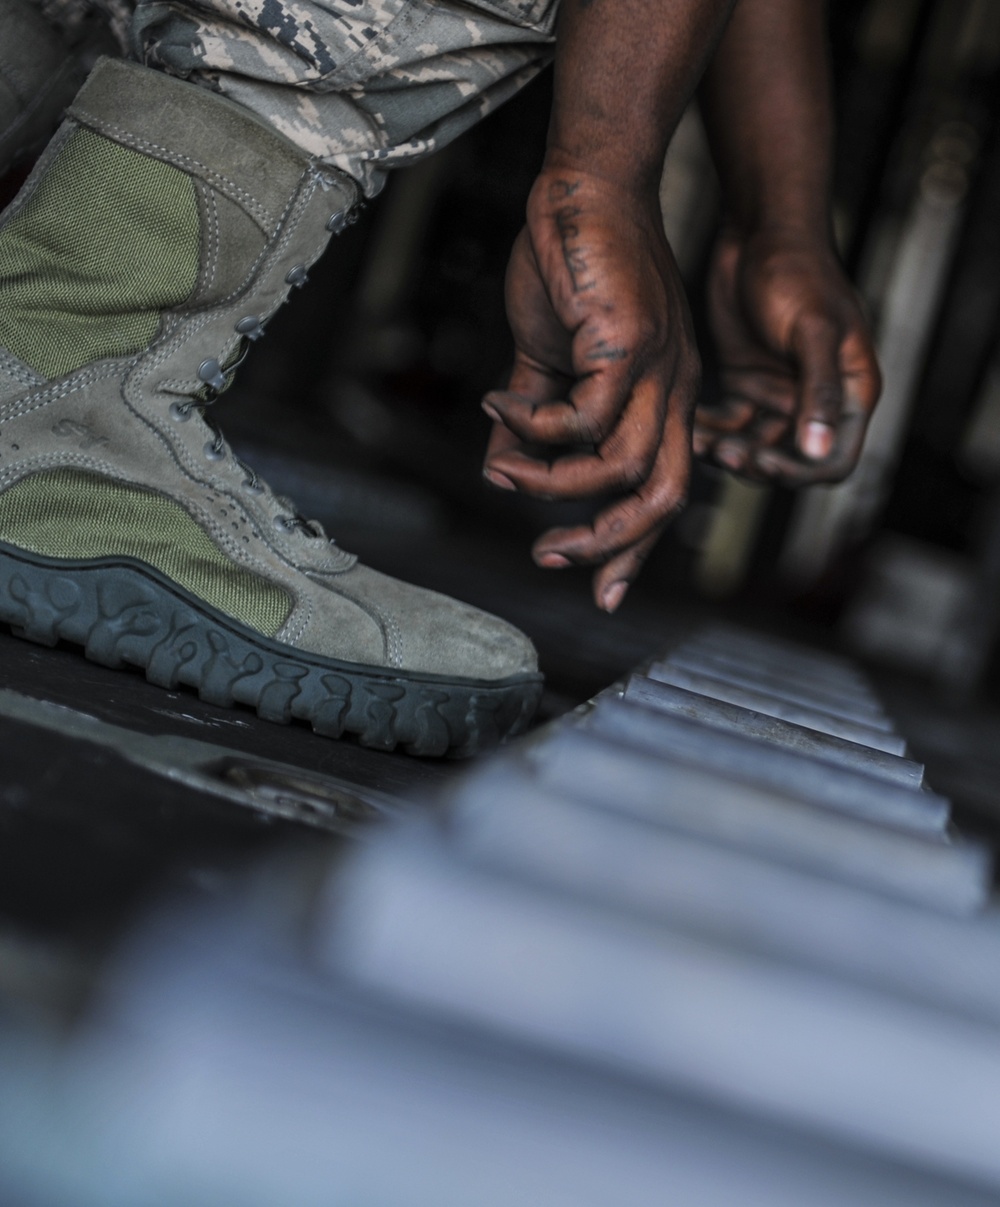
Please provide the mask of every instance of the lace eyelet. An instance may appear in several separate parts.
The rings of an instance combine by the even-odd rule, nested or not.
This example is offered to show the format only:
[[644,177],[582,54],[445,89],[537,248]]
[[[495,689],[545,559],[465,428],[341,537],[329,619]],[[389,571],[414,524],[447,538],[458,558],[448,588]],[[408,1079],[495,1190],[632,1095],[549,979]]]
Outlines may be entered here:
[[242,484],[243,488],[253,495],[262,495],[264,492],[264,488],[261,484],[250,479],[245,479]]
[[213,391],[220,394],[226,387],[226,377],[217,359],[208,359],[201,363],[198,372],[198,377],[203,382]]
[[190,405],[181,403],[174,401],[169,408],[169,416],[178,422],[187,422],[190,418],[192,409]]
[[287,517],[280,515],[276,515],[273,522],[274,526],[279,532],[286,533],[290,532],[292,529],[292,525]]
[[247,339],[251,341],[256,341],[263,337],[264,333],[264,329],[259,317],[255,315],[248,315],[237,322],[235,326],[236,332],[242,335]]
[[218,445],[212,441],[208,441],[204,446],[203,452],[206,459],[210,461],[220,461],[225,459],[226,453],[225,448]]

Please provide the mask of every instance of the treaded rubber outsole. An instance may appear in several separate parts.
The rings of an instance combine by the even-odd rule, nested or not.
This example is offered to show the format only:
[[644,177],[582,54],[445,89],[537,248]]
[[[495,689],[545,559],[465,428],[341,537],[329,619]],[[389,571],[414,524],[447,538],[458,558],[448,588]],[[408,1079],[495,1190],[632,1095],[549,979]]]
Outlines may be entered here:
[[316,656],[267,639],[191,597],[158,572],[139,563],[110,559],[83,562],[46,559],[0,543],[0,616],[18,636],[49,647],[61,640],[81,645],[88,659],[115,669],[127,664],[144,669],[148,681],[171,690],[182,684],[195,688],[202,700],[218,706],[249,705],[265,720],[288,724],[294,717],[308,722],[317,734],[335,738],[351,733],[365,746],[388,751],[400,744],[407,753],[424,756],[468,757],[526,729],[542,693],[542,675],[527,674],[497,681],[464,679],[378,668]]

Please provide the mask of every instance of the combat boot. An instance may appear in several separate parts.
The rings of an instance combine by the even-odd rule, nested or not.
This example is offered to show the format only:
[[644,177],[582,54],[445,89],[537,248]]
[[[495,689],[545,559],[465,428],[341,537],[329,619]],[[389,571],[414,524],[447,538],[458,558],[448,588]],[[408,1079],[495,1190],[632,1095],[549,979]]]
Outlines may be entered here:
[[168,688],[187,683],[210,703],[249,705],[270,721],[301,719],[325,735],[356,734],[365,745],[429,755],[467,754],[526,726],[541,691],[531,642],[506,622],[445,597],[398,582],[362,565],[276,495],[231,450],[203,414],[228,382],[242,355],[337,232],[349,224],[359,193],[350,178],[317,164],[249,112],[208,90],[132,64],[104,59],[91,75],[20,194],[0,220],[0,619],[34,642],[76,642],[98,663],[142,667],[150,681]]
[[27,0],[0,0],[0,177],[4,176],[19,160],[28,160],[42,150],[59,123],[63,112],[81,86],[100,53],[113,53],[115,42],[107,26],[97,13],[85,20],[71,38],[46,22],[38,8]]

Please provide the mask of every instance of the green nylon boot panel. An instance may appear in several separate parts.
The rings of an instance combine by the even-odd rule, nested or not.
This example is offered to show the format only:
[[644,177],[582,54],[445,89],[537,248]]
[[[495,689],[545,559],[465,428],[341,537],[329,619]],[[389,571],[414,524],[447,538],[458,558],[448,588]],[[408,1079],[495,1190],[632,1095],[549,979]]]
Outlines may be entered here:
[[184,303],[196,286],[200,254],[200,225],[195,187],[186,173],[81,128],[72,133],[24,206],[0,230],[0,346],[48,378],[60,377],[92,361],[136,353],[147,346],[158,330],[161,312]]
[[269,638],[276,635],[292,611],[293,601],[285,589],[232,562],[179,504],[153,492],[73,469],[40,472],[20,481],[0,495],[0,540],[24,550],[51,558],[80,560],[112,557],[133,559],[151,565],[191,594]]

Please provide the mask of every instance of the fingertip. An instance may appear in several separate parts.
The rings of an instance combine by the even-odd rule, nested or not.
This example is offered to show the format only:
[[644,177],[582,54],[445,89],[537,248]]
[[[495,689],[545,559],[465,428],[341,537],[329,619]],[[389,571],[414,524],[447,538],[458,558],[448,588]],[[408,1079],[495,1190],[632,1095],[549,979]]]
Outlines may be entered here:
[[714,452],[715,459],[727,468],[734,471],[739,471],[745,466],[745,453],[739,448],[731,444],[720,442],[716,446]]
[[597,605],[608,614],[614,613],[620,606],[629,588],[630,584],[626,581],[618,580],[602,589]]
[[510,478],[496,470],[486,466],[483,470],[483,478],[492,485],[500,489],[513,492],[517,490],[516,485]]
[[830,425],[817,421],[810,421],[804,426],[799,443],[800,450],[804,456],[817,461],[822,460],[829,456],[834,446],[834,430]]
[[553,550],[554,551],[543,551],[535,555],[535,560],[536,564],[544,568],[553,569],[560,569],[568,567],[572,564],[569,558]]

